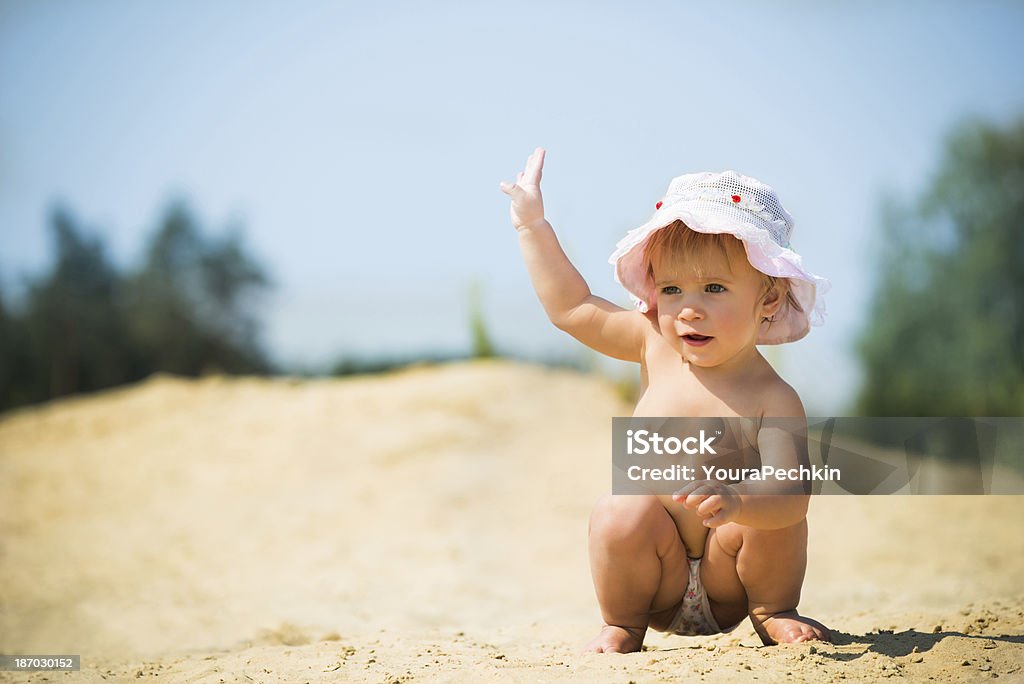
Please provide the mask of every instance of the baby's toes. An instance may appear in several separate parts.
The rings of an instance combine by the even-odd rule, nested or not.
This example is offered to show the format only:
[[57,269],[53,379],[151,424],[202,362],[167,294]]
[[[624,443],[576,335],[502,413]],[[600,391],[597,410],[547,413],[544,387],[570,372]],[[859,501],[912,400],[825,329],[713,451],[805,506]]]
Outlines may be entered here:
[[771,635],[777,643],[797,643],[806,641],[814,638],[813,632],[809,626],[788,619],[784,624],[776,625],[775,629],[770,631]]
[[803,624],[806,641],[817,640],[831,642],[831,635],[828,629],[820,623],[810,618],[801,617],[801,620],[805,621]]
[[762,623],[762,639],[766,644],[775,643],[799,643],[809,641],[831,641],[831,636],[827,628],[815,620],[801,616],[794,611],[772,615]]
[[634,629],[611,625],[605,625],[597,636],[583,648],[583,652],[600,653],[628,653],[638,651],[642,648],[643,638],[643,631]]
[[790,643],[797,643],[812,640],[820,640],[819,634],[809,625],[801,624],[797,626],[791,626],[788,630],[788,638],[785,640]]

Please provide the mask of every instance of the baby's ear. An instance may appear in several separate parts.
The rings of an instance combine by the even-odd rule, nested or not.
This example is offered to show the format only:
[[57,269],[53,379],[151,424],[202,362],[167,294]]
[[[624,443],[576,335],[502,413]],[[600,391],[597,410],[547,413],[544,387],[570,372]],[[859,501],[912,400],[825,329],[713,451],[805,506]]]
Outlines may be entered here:
[[778,313],[785,300],[788,289],[784,282],[776,281],[769,286],[765,293],[761,303],[761,307],[763,317],[768,318]]

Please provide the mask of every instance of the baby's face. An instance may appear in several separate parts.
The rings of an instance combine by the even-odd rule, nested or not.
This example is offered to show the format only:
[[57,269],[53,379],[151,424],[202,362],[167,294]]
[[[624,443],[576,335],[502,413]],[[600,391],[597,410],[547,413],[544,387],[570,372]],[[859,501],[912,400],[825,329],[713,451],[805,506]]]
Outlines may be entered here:
[[762,302],[765,292],[765,277],[749,265],[741,246],[736,253],[713,250],[699,262],[677,255],[668,255],[653,266],[660,332],[665,339],[688,363],[708,368],[740,363],[752,354],[763,319],[773,314],[778,304]]

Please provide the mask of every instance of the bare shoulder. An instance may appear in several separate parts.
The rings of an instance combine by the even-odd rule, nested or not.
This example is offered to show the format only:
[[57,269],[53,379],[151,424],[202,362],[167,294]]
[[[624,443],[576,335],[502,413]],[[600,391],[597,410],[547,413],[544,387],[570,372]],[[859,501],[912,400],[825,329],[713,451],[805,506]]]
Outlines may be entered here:
[[659,328],[656,314],[652,312],[643,313],[638,310],[634,310],[634,313],[637,318],[637,322],[643,331],[645,347],[650,346],[652,339],[662,341],[661,333]]
[[[764,389],[761,395],[763,411],[761,424],[757,436],[757,445],[762,465],[769,465],[779,469],[788,469],[808,464],[805,412],[798,393],[773,370],[770,378],[766,379]],[[809,492],[798,480],[779,485],[783,488],[777,492],[802,495],[800,518],[806,515]]]
[[762,403],[762,409],[761,416],[766,417],[805,417],[805,411],[801,400],[797,391],[773,370],[762,378],[762,385],[760,394]]

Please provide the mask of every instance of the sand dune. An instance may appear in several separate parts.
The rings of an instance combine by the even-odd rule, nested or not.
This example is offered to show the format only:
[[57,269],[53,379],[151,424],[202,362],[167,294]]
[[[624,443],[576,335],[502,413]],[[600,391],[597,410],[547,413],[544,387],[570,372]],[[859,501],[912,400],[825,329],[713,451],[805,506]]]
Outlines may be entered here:
[[[84,669],[73,681],[116,681],[158,677],[164,682],[489,681],[750,681],[874,681],[881,678],[1024,681],[1024,497],[819,497],[812,502],[810,560],[801,609],[835,629],[837,643],[763,648],[747,622],[731,635],[690,639],[650,636],[646,652],[624,656],[577,656],[576,651],[600,626],[587,566],[585,530],[591,503],[610,486],[610,417],[630,410],[600,378],[504,362],[450,365],[349,380],[298,381],[209,378],[197,381],[158,377],[133,387],[0,416],[0,653],[81,653]],[[67,674],[0,675],[0,681],[72,681]]]

